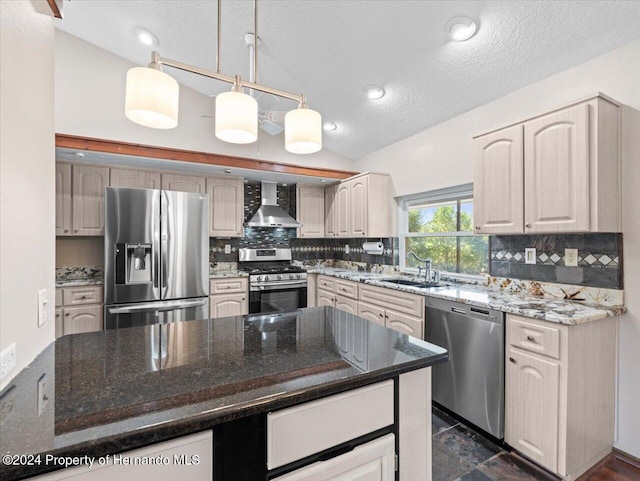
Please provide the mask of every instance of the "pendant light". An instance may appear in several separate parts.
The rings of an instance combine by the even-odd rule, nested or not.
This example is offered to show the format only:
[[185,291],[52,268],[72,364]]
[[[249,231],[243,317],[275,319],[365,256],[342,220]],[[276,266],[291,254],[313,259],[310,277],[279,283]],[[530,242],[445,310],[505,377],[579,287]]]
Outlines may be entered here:
[[215,134],[217,138],[226,142],[241,144],[251,143],[257,141],[258,131],[258,105],[256,100],[252,97],[242,92],[241,79],[237,76],[231,91],[220,94],[216,96],[215,105]]
[[285,149],[290,152],[296,154],[308,154],[318,152],[322,147],[322,122],[321,115],[317,112],[308,108],[305,97],[303,95],[302,100],[297,109],[288,112],[285,116]]
[[[173,78],[161,71],[163,65],[232,84],[232,89],[217,96],[215,103],[215,134],[218,139],[229,143],[244,144],[256,142],[258,134],[258,105],[256,100],[243,92],[243,88],[261,92],[293,100],[298,102],[298,108],[287,113],[285,117],[285,150],[298,154],[305,154],[317,152],[322,148],[322,119],[319,113],[308,108],[305,96],[291,94],[284,91],[257,84],[257,52],[253,60],[254,80],[248,82],[243,80],[238,76],[233,77],[220,73],[221,15],[221,0],[218,0],[218,34],[216,72],[161,57],[156,51],[152,52],[152,60],[148,67],[136,67],[129,70],[127,74],[125,108],[125,116],[137,124],[153,128],[166,129],[177,127],[178,116],[179,86]],[[254,35],[257,40],[257,0],[254,0]]]
[[167,129],[176,128],[178,121],[179,85],[173,78],[162,72],[159,65],[152,61],[148,67],[135,67],[128,70],[126,79],[125,112],[126,117],[138,124],[148,127],[160,129]]

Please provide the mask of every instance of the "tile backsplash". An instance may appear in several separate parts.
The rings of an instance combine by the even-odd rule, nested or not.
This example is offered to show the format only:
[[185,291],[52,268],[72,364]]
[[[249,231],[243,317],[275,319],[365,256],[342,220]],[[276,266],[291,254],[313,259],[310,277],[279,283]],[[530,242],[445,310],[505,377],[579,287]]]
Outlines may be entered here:
[[[490,275],[518,279],[531,280],[616,289],[623,289],[623,249],[622,234],[612,233],[603,234],[574,234],[490,236]],[[566,267],[564,257],[566,248],[578,249],[578,267]],[[536,248],[536,264],[525,264],[525,248]]]
[[[291,244],[293,259],[298,261],[319,260],[326,260],[331,259],[339,261],[346,261],[369,264],[392,265],[398,265],[399,261],[399,242],[397,237],[391,237],[387,238],[376,238],[368,239],[356,238],[350,239],[346,238],[336,239],[294,239]],[[365,253],[361,245],[367,241],[379,241],[381,239],[384,247],[383,254],[375,255]],[[350,246],[347,254],[346,245]]]

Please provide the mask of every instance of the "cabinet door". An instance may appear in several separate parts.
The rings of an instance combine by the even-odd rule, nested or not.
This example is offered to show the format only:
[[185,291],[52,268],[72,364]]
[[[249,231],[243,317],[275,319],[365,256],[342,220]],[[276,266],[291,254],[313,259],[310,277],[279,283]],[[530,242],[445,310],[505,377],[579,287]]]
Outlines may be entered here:
[[397,331],[410,335],[419,339],[423,339],[423,327],[424,323],[423,319],[405,315],[391,310],[386,310],[386,326]]
[[139,188],[142,189],[161,189],[161,174],[158,172],[140,170],[120,169],[111,169],[110,184],[113,187]]
[[522,233],[524,226],[524,192],[523,125],[518,125],[474,139],[473,143],[474,157],[473,161],[474,199],[474,215],[475,233]]
[[325,189],[325,233],[326,237],[334,237],[337,235],[336,224],[337,207],[336,202],[337,187],[335,184],[334,186],[330,186]]
[[73,216],[73,235],[104,235],[104,193],[105,187],[109,185],[109,168],[80,165],[73,165],[73,171],[72,194]]
[[325,461],[315,463],[274,479],[274,481],[327,481],[331,480],[350,481],[391,481],[395,479],[395,438],[393,434],[389,434],[383,437],[362,445],[347,453]]
[[367,235],[368,217],[368,176],[363,176],[348,182],[349,188],[350,205],[349,220],[349,237],[364,237]]
[[72,186],[71,165],[67,164],[56,163],[56,215],[55,219],[56,223],[56,235],[71,235],[72,226],[71,221],[71,196]]
[[534,355],[520,352],[510,346],[507,356],[505,385],[506,389],[506,424],[505,441],[514,448],[553,472],[557,472],[559,396],[559,385],[560,367],[559,363]]
[[357,307],[358,301],[341,295],[336,295],[336,308],[354,315],[357,315],[358,305]]
[[228,294],[211,296],[210,301],[210,312],[211,318],[216,318],[234,316],[243,315],[248,313],[248,301],[246,293],[241,293],[237,294]]
[[321,289],[317,289],[317,306],[328,306],[335,307],[335,293]]
[[103,328],[103,305],[96,305],[94,306],[84,306],[64,308],[64,315],[62,331],[64,335],[87,332],[101,331]]
[[206,179],[206,190],[209,196],[209,235],[212,237],[218,236],[225,237],[242,237],[243,233],[244,197],[244,183],[242,178],[230,178],[212,177]]
[[198,176],[174,174],[167,174],[163,173],[161,177],[161,185],[163,190],[197,193],[205,193],[205,178]]
[[381,325],[385,325],[385,309],[374,305],[363,302],[358,302],[358,316]]
[[524,123],[525,210],[525,233],[588,231],[590,215],[589,180],[589,105],[582,104]]
[[315,186],[303,185],[297,185],[297,220],[303,224],[299,231],[299,237],[304,238],[323,238],[325,235],[325,201],[324,188]]
[[336,226],[335,224],[336,232],[337,237],[349,237],[350,233],[349,225],[350,221],[350,202],[349,187],[348,183],[342,183],[337,186],[335,201],[335,206],[336,212],[335,216]]

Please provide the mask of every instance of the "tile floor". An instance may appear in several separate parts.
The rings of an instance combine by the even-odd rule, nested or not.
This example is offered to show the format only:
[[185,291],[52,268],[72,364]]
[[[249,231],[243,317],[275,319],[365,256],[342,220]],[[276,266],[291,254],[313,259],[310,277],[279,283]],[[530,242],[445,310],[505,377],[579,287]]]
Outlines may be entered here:
[[488,439],[434,407],[432,419],[433,427],[433,481],[551,481],[556,479],[537,471],[517,457],[507,452]]

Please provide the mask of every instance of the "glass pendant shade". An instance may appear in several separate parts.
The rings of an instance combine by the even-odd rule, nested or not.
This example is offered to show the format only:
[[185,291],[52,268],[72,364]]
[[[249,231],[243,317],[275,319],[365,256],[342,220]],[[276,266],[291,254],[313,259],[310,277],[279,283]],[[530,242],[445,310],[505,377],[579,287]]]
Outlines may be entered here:
[[179,89],[177,81],[170,76],[156,69],[145,67],[135,67],[127,71],[126,86],[125,111],[126,117],[136,123],[147,127],[159,129],[168,129],[175,128],[178,123]]
[[322,124],[321,115],[316,111],[306,108],[298,108],[288,112],[285,117],[285,149],[290,152],[296,154],[306,154],[318,152],[322,147]]
[[252,97],[241,92],[233,91],[229,91],[216,96],[215,105],[215,133],[216,137],[223,141],[238,144],[248,144],[256,141],[258,136],[258,105],[256,100]]

